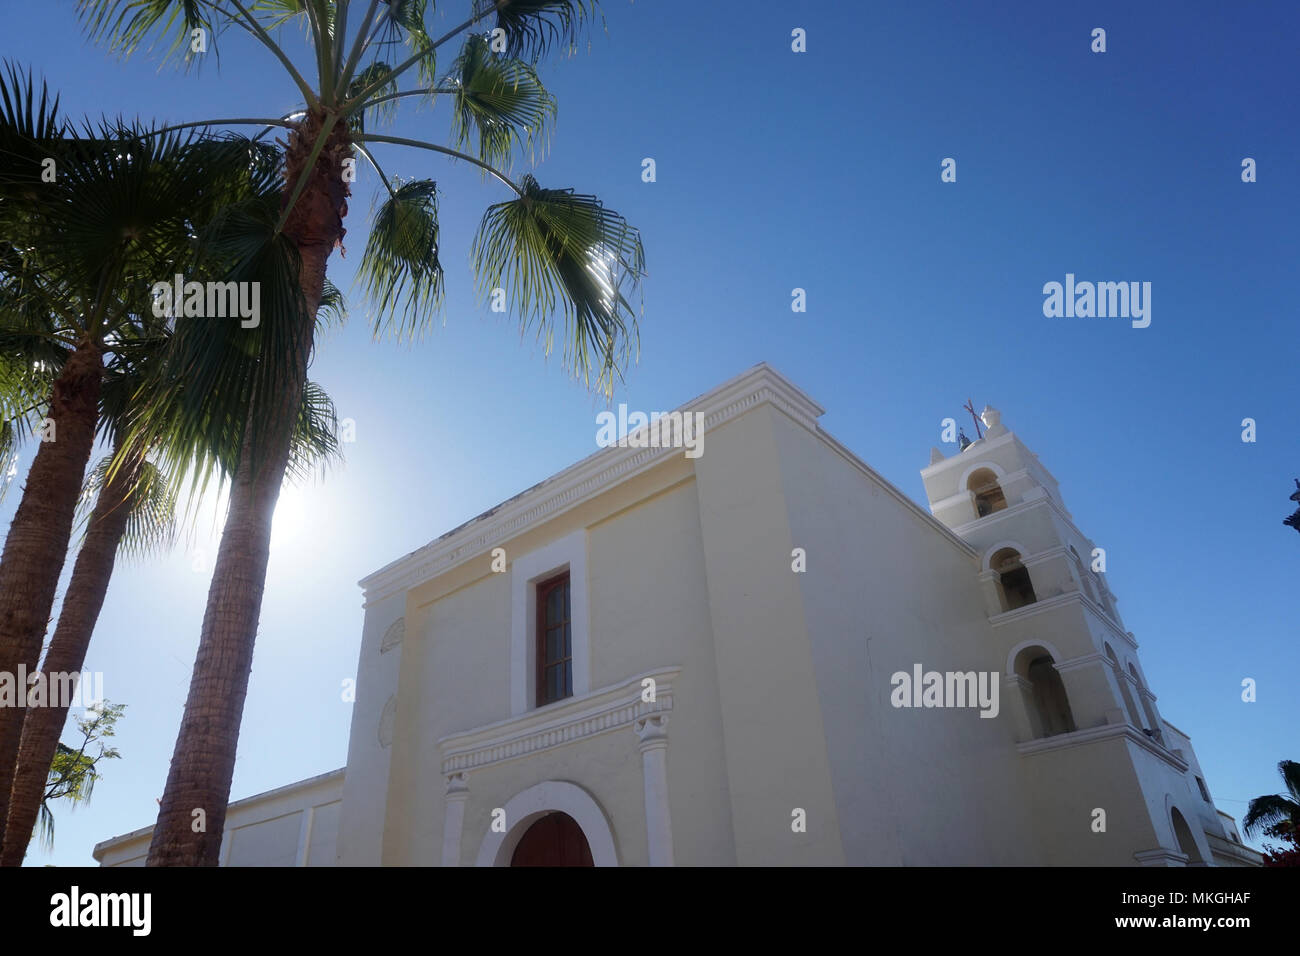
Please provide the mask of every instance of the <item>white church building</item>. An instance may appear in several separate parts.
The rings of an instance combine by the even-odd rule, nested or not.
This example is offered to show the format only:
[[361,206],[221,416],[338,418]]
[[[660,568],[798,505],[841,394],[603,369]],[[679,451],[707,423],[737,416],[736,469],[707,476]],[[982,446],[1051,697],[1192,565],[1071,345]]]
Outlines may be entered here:
[[[691,456],[680,447],[607,447],[363,579],[365,615],[346,768],[231,804],[222,851],[223,865],[1056,865],[1256,865],[1261,859],[1214,804],[1189,739],[1162,716],[1093,544],[1072,519],[1054,477],[992,407],[983,411],[984,437],[922,469],[928,514],[818,425],[823,409],[768,365],[761,364],[682,407],[703,417],[702,441]],[[144,865],[151,827],[98,844],[94,856],[105,866]]]

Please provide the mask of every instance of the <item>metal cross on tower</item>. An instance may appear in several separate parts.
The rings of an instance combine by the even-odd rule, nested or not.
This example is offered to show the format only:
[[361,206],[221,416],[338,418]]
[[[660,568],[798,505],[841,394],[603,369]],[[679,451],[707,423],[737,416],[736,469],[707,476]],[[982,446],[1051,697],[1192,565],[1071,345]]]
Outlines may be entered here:
[[975,423],[977,434],[977,439],[982,438],[981,422],[973,406],[973,402],[968,397],[968,401],[964,407],[970,414]]

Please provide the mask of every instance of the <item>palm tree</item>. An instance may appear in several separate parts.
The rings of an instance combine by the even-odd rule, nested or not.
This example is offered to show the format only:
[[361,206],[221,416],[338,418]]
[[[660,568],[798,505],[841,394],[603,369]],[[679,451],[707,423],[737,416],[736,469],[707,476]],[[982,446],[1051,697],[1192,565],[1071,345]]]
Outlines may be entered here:
[[1284,759],[1277,766],[1288,795],[1277,794],[1260,796],[1251,800],[1243,822],[1243,828],[1248,835],[1253,836],[1262,831],[1267,836],[1282,836],[1288,834],[1300,834],[1300,763]]
[[[19,383],[19,405],[44,375],[53,380],[44,400],[43,432],[0,558],[0,673],[34,672],[67,551],[78,499],[99,422],[100,393],[107,365],[134,342],[157,335],[169,321],[155,314],[149,288],[195,258],[196,239],[206,240],[212,261],[230,257],[218,240],[228,232],[222,225],[211,238],[203,224],[226,222],[233,204],[250,191],[273,191],[277,182],[272,150],[233,139],[211,140],[171,134],[153,135],[108,124],[78,135],[59,117],[57,101],[11,66],[0,74],[0,153],[6,157],[0,177],[0,339],[10,372],[0,377],[0,385]],[[21,734],[23,708],[0,708],[0,832],[3,828]],[[296,301],[296,292],[283,296],[291,309]],[[5,421],[23,421],[22,411]]]
[[[302,311],[276,314],[285,346],[275,380],[265,383],[269,413],[256,421],[239,419],[236,412],[214,413],[213,422],[246,421],[246,434],[203,622],[197,659],[149,857],[149,865],[217,865],[265,579],[271,520],[285,463],[293,408],[302,389],[328,257],[344,238],[351,167],[358,154],[373,167],[388,194],[372,220],[359,271],[364,290],[377,305],[376,329],[414,335],[428,324],[442,302],[443,272],[438,256],[437,188],[432,179],[390,180],[370,149],[379,142],[430,151],[478,166],[513,195],[487,209],[471,249],[479,296],[504,288],[510,308],[552,350],[556,313],[562,314],[565,366],[590,386],[593,373],[606,395],[637,342],[636,313],[628,299],[645,274],[640,234],[594,196],[542,186],[528,173],[515,182],[504,169],[517,151],[544,147],[556,104],[537,76],[536,61],[553,45],[572,45],[598,13],[593,0],[473,0],[466,20],[441,36],[430,35],[428,0],[135,0],[78,0],[89,34],[127,55],[146,39],[161,40],[193,63],[192,31],[202,29],[213,48],[228,27],[249,36],[276,58],[302,98],[302,110],[284,117],[208,119],[182,125],[207,128],[240,124],[286,129],[283,200],[272,236],[287,237],[298,258]],[[431,102],[441,95],[450,100],[452,146],[382,135],[369,129],[408,98]],[[317,79],[311,84],[270,31],[292,19],[304,24]],[[440,80],[437,74],[438,49],[464,34],[461,51]],[[202,376],[205,349],[198,343],[192,372]],[[207,825],[194,832],[195,809],[203,809]]]
[[[106,425],[116,434],[114,454],[93,471],[85,493],[95,501],[61,609],[58,623],[41,668],[47,674],[79,674],[107,591],[119,550],[139,556],[170,543],[175,522],[177,484],[148,459],[144,450],[122,446],[122,437],[133,399],[140,394],[143,375],[136,364],[105,382]],[[45,828],[49,769],[58,752],[60,735],[68,710],[68,702],[51,700],[46,706],[25,711],[17,770],[11,789],[7,822],[1,842],[0,866],[21,866],[38,816]],[[308,382],[295,434],[291,466],[294,477],[304,477],[313,466],[338,456],[337,420],[331,399],[318,385]],[[153,344],[153,351],[164,353],[165,341]]]

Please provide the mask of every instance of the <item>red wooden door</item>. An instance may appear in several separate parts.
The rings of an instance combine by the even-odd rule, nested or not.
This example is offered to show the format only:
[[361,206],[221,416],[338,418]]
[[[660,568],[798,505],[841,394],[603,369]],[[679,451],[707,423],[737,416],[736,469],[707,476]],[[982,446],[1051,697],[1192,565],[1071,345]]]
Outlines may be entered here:
[[562,812],[555,812],[543,817],[532,824],[520,840],[512,856],[511,866],[594,866],[588,843],[580,827],[573,818]]

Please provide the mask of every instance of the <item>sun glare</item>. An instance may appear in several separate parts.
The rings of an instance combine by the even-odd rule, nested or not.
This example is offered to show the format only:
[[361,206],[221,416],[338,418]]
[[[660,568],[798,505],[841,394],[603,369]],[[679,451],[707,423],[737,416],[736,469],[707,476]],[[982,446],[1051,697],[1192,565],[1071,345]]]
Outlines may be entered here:
[[301,541],[307,528],[310,511],[305,490],[290,486],[285,486],[280,493],[273,518],[270,548],[277,550],[292,546]]

